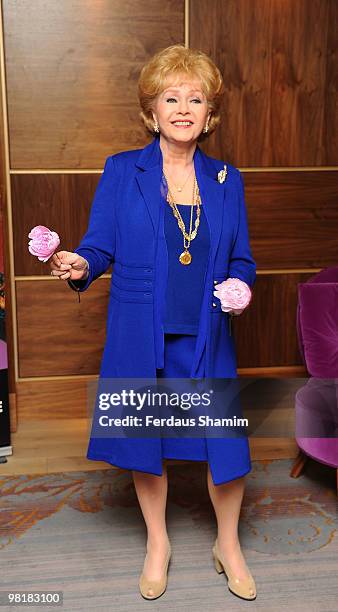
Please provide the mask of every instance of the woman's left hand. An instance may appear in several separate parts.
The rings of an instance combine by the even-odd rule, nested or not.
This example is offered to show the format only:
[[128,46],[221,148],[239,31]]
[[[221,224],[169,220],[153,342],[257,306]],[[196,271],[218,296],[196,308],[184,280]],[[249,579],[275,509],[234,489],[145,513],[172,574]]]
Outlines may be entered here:
[[221,309],[225,312],[236,315],[240,315],[250,302],[251,301],[252,293],[250,287],[243,281],[237,278],[229,278],[215,286],[214,296],[219,298],[221,302]]

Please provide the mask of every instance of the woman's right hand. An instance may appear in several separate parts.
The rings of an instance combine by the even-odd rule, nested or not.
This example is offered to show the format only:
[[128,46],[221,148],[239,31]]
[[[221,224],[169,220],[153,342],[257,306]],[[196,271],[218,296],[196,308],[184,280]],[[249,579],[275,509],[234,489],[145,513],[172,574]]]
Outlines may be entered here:
[[66,280],[87,280],[89,273],[87,260],[78,254],[73,252],[64,251],[60,251],[53,254],[52,258],[49,260],[52,276],[57,276],[61,279]]

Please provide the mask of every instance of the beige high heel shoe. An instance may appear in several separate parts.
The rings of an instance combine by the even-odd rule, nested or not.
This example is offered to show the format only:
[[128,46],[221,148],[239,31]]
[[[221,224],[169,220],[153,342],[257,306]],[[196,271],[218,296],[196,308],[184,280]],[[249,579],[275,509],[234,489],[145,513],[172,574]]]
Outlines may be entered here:
[[[165,591],[167,587],[167,575],[169,563],[171,556],[171,546],[169,549],[166,558],[164,570],[163,574],[160,580],[149,580],[142,572],[140,576],[139,582],[139,586],[141,594],[145,599],[155,599],[161,596]],[[148,593],[151,591],[151,594]]]
[[218,573],[224,572],[227,578],[229,590],[235,595],[246,600],[252,600],[256,599],[256,587],[255,582],[248,568],[248,578],[242,579],[237,578],[229,568],[223,559],[221,559],[218,547],[217,538],[212,550],[215,564],[215,568]]

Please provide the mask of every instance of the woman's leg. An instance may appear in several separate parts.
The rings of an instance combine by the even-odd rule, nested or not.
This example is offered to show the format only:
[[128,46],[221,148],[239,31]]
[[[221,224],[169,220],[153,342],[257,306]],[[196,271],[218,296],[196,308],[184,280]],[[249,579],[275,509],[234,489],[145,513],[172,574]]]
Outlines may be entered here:
[[208,467],[207,480],[209,493],[216,515],[218,529],[217,536],[218,545],[221,555],[228,563],[232,570],[241,580],[248,576],[245,559],[242,554],[238,537],[238,523],[245,485],[245,476],[220,485],[214,485],[209,465]]
[[136,492],[143,516],[146,524],[147,532],[147,553],[144,564],[143,571],[146,577],[150,580],[159,580],[163,574],[163,569],[168,548],[170,544],[167,532],[166,521],[166,506],[168,485],[166,464],[164,461],[162,477],[137,471],[133,471],[133,478]]

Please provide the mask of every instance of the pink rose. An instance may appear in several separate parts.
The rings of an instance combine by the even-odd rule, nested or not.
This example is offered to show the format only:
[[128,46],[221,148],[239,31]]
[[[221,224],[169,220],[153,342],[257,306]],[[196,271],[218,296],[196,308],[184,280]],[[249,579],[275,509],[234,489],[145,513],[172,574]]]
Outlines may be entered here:
[[33,228],[28,235],[30,239],[28,249],[31,254],[37,256],[40,261],[47,262],[48,260],[53,254],[57,248],[60,243],[60,239],[57,233],[48,229],[46,226],[38,225]]
[[252,293],[250,287],[243,281],[237,278],[228,278],[228,279],[215,286],[214,296],[219,298],[221,301],[221,308],[223,312],[228,312],[233,311],[233,314],[240,315],[251,301]]

